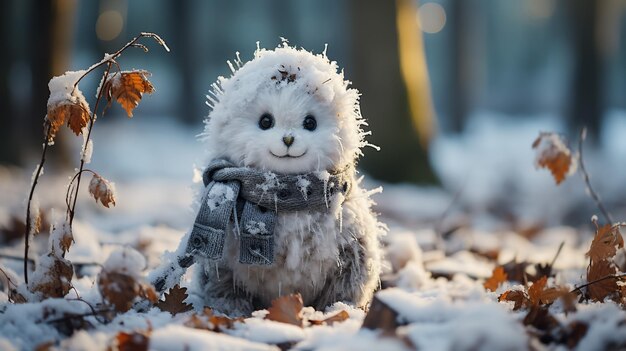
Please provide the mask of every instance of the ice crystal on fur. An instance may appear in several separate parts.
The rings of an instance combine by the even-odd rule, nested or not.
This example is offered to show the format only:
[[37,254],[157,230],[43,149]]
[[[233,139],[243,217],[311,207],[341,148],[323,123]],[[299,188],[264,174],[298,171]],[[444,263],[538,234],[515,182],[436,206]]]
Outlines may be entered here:
[[[239,56],[228,64],[233,74],[229,77],[221,77],[213,84],[207,98],[211,110],[205,122],[205,129],[201,136],[206,152],[206,166],[212,159],[225,158],[239,167],[250,167],[267,172],[264,179],[256,188],[264,194],[281,187],[276,174],[313,174],[325,184],[326,211],[278,212],[273,234],[275,263],[266,267],[239,263],[240,237],[236,228],[230,228],[226,234],[223,258],[217,261],[201,260],[190,292],[203,299],[207,305],[230,314],[243,314],[268,306],[269,302],[280,295],[300,292],[305,304],[322,309],[335,302],[342,301],[358,306],[367,306],[379,281],[381,258],[379,241],[384,229],[371,210],[370,193],[361,188],[355,174],[354,167],[363,147],[368,145],[362,128],[367,125],[360,113],[358,90],[352,88],[335,61],[330,61],[325,52],[317,54],[291,47],[285,41],[274,50],[257,48],[251,61],[244,63]],[[351,188],[345,196],[328,191],[331,173],[348,169]],[[261,223],[249,222],[244,229],[251,235],[268,234]],[[306,200],[311,180],[301,176],[296,185]],[[232,227],[239,227],[235,213]]]

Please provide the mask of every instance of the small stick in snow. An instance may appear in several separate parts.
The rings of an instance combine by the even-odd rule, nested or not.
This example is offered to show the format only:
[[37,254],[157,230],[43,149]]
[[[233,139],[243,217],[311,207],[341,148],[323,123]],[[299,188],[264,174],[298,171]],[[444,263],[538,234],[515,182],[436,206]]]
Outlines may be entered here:
[[586,138],[587,131],[585,126],[581,131],[580,135],[579,146],[579,161],[581,172],[583,176],[584,181],[589,194],[596,203],[600,211],[603,215],[609,224],[613,223],[612,217],[603,204],[600,199],[599,195],[594,190],[590,182],[590,177],[585,167],[583,160],[583,143]]

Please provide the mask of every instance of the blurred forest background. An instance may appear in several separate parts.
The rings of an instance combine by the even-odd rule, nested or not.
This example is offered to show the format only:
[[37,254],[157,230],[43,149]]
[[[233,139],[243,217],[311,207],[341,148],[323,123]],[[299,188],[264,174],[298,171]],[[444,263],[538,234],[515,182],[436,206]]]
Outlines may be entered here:
[[[484,110],[522,120],[531,116],[555,116],[567,130],[574,131],[583,124],[589,127],[596,141],[602,140],[603,121],[609,110],[626,110],[626,0],[439,0],[435,1],[313,0],[290,1],[202,0],[111,0],[89,1],[65,0],[10,0],[0,2],[0,39],[4,51],[0,58],[0,164],[30,165],[40,151],[42,124],[45,113],[49,79],[68,70],[84,69],[101,58],[104,52],[112,52],[141,31],[157,32],[166,40],[172,50],[170,54],[130,52],[123,57],[123,67],[148,69],[152,74],[158,97],[146,98],[140,109],[141,118],[151,120],[172,119],[189,130],[190,139],[200,131],[202,120],[208,112],[203,96],[217,76],[230,74],[225,61],[240,51],[244,60],[250,59],[258,41],[262,47],[273,48],[284,36],[294,45],[320,53],[328,42],[328,55],[343,67],[347,76],[362,93],[362,110],[374,133],[370,140],[383,148],[380,153],[368,149],[361,166],[377,179],[392,182],[438,183],[438,176],[431,166],[430,145],[434,137],[462,135],[474,116]],[[94,91],[99,79],[92,75],[82,83],[82,91]],[[102,123],[122,117],[122,110],[113,109]],[[68,148],[61,138],[59,149]],[[56,156],[62,165],[65,158]],[[156,153],[144,157],[161,157]]]

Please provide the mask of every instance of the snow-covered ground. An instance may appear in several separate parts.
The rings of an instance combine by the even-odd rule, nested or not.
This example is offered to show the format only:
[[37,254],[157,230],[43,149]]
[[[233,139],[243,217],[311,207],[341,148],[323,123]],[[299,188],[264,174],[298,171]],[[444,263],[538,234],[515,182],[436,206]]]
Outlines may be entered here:
[[[96,277],[109,256],[121,250],[137,250],[147,259],[144,274],[157,265],[166,250],[174,250],[195,215],[191,212],[193,168],[203,154],[193,136],[200,130],[186,129],[165,120],[148,121],[146,116],[100,124],[94,130],[94,153],[90,167],[117,184],[116,206],[110,209],[99,207],[85,191],[80,195],[74,230],[75,242],[66,257],[75,264],[90,263],[80,268],[72,281],[73,288],[64,299],[49,299],[39,303],[9,304],[4,275],[0,274],[5,290],[0,295],[0,350],[33,349],[44,344],[54,349],[103,350],[114,346],[119,332],[147,334],[150,350],[272,350],[290,348],[301,350],[479,350],[567,349],[566,339],[578,321],[588,328],[574,347],[580,350],[601,350],[611,347],[626,347],[626,312],[614,301],[577,303],[577,312],[567,312],[559,301],[548,308],[559,325],[552,340],[546,340],[540,329],[523,325],[529,310],[513,310],[513,302],[498,302],[498,296],[508,289],[521,288],[521,283],[506,281],[494,292],[487,291],[482,284],[496,266],[509,262],[550,263],[562,242],[563,247],[554,264],[555,276],[548,279],[548,285],[572,288],[586,282],[587,252],[593,235],[589,219],[595,211],[579,176],[574,176],[557,188],[546,170],[534,170],[531,143],[540,131],[562,131],[562,125],[547,117],[514,121],[502,116],[483,114],[472,119],[467,133],[460,137],[442,137],[433,144],[433,159],[446,189],[382,184],[385,192],[375,197],[378,211],[391,230],[384,239],[387,265],[377,298],[394,313],[390,322],[382,314],[373,318],[380,331],[361,327],[367,313],[338,302],[323,312],[304,307],[304,320],[320,320],[344,310],[350,318],[330,325],[308,325],[301,327],[265,319],[263,310],[219,333],[190,327],[191,310],[174,316],[155,307],[143,312],[131,310],[105,322],[102,317],[67,318],[72,315],[89,314],[102,303]],[[603,148],[586,151],[586,160],[598,191],[603,195],[617,220],[625,220],[619,192],[626,188],[622,159],[626,152],[626,115],[614,112],[608,120]],[[31,170],[0,168],[0,228],[4,228],[0,254],[21,256],[24,250],[21,238],[5,239],[8,232],[21,233],[14,219],[23,217]],[[70,172],[46,171],[37,190],[38,201],[45,214],[45,223],[53,223],[55,216],[64,216],[64,193]],[[0,258],[0,267],[20,282],[23,262]],[[34,238],[30,257],[37,257],[46,250],[48,237],[43,233]],[[381,185],[374,180],[367,180],[368,188]],[[442,240],[436,231],[447,233]],[[188,286],[190,273],[182,284]]]

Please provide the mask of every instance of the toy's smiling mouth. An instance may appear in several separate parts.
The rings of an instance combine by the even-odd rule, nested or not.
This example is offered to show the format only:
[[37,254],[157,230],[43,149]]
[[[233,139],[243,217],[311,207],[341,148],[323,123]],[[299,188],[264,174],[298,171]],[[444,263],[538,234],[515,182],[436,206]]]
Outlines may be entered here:
[[307,153],[308,150],[305,150],[302,154],[298,155],[291,155],[287,153],[281,156],[274,154],[271,150],[269,151],[271,155],[277,158],[285,159],[288,158],[299,158],[303,156]]

